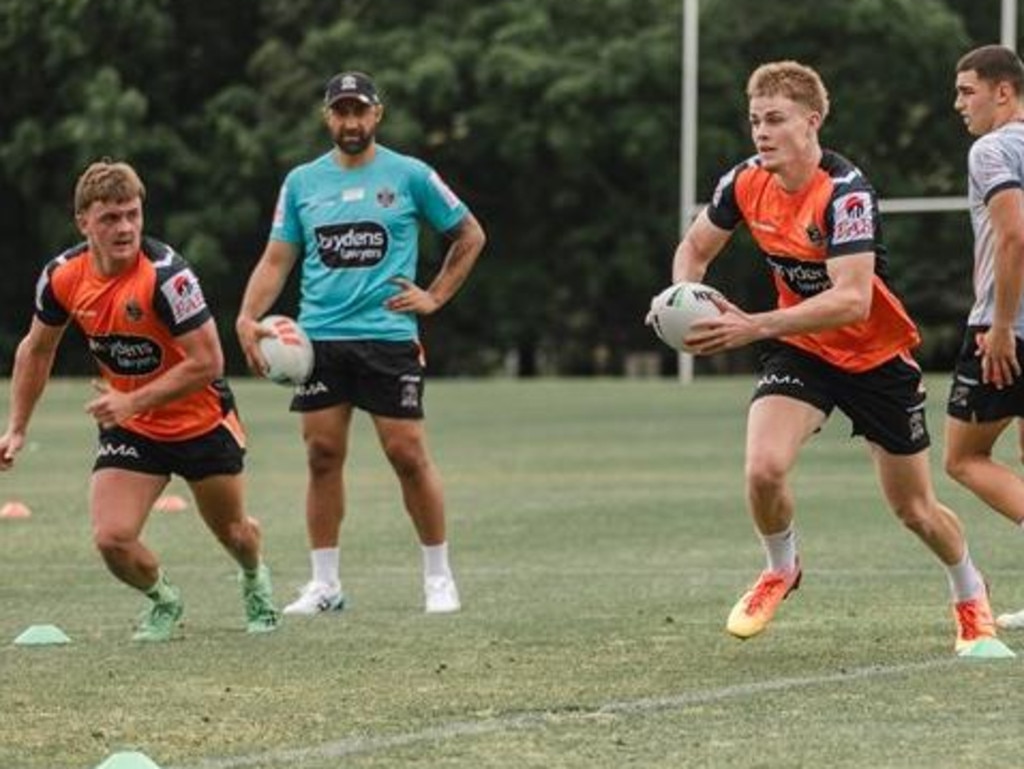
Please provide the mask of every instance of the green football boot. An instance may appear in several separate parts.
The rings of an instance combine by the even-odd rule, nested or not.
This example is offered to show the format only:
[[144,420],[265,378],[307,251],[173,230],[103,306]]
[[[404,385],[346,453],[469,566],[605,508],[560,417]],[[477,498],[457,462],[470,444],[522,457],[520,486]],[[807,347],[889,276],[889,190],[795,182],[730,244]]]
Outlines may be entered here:
[[255,575],[250,577],[242,573],[240,579],[242,587],[247,623],[246,629],[248,633],[263,633],[270,632],[276,629],[280,623],[281,615],[273,602],[271,581],[269,568],[261,563]]
[[154,601],[148,610],[143,613],[139,626],[132,637],[132,641],[147,642],[167,642],[173,637],[175,629],[180,625],[184,611],[184,604],[177,589],[172,586],[167,585],[169,595],[165,595],[163,599]]

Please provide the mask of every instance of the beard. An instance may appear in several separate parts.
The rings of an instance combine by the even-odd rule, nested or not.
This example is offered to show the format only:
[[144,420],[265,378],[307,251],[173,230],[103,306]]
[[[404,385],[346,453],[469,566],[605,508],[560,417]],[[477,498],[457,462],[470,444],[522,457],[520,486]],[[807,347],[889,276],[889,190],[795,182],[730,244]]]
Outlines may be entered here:
[[343,153],[350,156],[356,156],[362,154],[370,145],[374,138],[373,133],[368,133],[350,134],[344,135],[339,133],[334,136],[334,142],[337,148]]

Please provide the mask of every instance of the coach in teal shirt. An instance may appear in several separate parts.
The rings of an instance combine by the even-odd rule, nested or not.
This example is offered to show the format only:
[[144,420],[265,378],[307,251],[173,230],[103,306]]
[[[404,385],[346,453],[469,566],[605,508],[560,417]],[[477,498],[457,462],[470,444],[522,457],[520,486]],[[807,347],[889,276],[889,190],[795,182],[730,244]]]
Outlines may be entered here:
[[409,340],[418,338],[416,316],[409,313],[395,313],[386,307],[387,300],[396,293],[395,278],[415,279],[417,263],[419,222],[423,219],[439,232],[452,231],[468,214],[468,209],[429,166],[416,159],[377,145],[372,161],[355,167],[340,166],[333,151],[291,171],[284,181],[270,238],[302,247],[303,257],[299,323],[314,340],[358,339]]
[[[418,316],[432,314],[450,300],[467,278],[485,243],[483,229],[469,210],[429,165],[376,144],[376,130],[383,116],[383,105],[371,77],[353,70],[335,75],[326,86],[323,117],[335,146],[331,151],[290,171],[282,184],[268,243],[249,280],[236,326],[250,368],[259,375],[267,371],[257,341],[269,333],[256,322],[275,304],[295,263],[301,262],[299,323],[313,341],[315,360],[310,379],[296,387],[291,408],[301,414],[309,477],[305,509],[313,576],[283,613],[310,617],[343,609],[347,598],[341,584],[339,533],[345,512],[343,474],[353,409],[369,412],[382,447],[402,487],[402,497],[422,547],[425,611],[437,614],[456,612],[462,607],[449,560],[441,477],[427,450],[422,402],[425,362],[418,336]],[[426,288],[416,285],[419,225],[422,221],[451,240],[442,266]]]

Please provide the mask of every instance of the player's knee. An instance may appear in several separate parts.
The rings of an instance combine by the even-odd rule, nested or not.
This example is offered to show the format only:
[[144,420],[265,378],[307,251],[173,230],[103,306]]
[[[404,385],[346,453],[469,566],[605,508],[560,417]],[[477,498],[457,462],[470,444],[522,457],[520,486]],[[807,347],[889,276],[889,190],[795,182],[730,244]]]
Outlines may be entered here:
[[306,441],[307,464],[310,471],[314,474],[322,474],[339,471],[344,461],[344,451],[341,445],[324,440],[314,438]]
[[947,476],[961,483],[967,474],[967,468],[969,463],[965,461],[963,455],[953,455],[948,452],[944,455],[943,462],[944,470]]
[[948,451],[944,457],[943,463],[946,474],[951,478],[961,483],[965,484],[969,482],[972,475],[992,461],[991,453],[961,454],[950,454]]
[[96,526],[93,531],[93,541],[96,548],[105,558],[114,557],[130,549],[137,539],[132,533],[111,526]]
[[221,540],[224,546],[232,552],[243,552],[253,548],[258,540],[258,530],[253,524],[253,519],[243,518],[226,525],[221,535]]
[[933,530],[935,526],[935,515],[939,514],[938,510],[931,507],[922,500],[910,499],[899,501],[892,504],[893,511],[897,518],[905,527],[918,534],[925,534]]
[[768,494],[780,491],[785,486],[786,472],[784,467],[767,457],[752,456],[748,458],[745,471],[747,486],[754,494]]
[[398,439],[387,442],[384,446],[384,452],[395,471],[402,476],[414,476],[424,471],[429,463],[426,452],[421,442],[413,440]]

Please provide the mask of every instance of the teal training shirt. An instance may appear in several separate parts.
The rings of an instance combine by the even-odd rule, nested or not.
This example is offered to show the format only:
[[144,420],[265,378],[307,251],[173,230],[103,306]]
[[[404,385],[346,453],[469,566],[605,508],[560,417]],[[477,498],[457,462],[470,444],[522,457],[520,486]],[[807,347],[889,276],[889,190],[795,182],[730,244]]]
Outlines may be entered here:
[[269,238],[298,245],[302,260],[299,322],[311,339],[405,341],[418,339],[416,315],[389,311],[383,303],[401,289],[391,280],[400,276],[415,281],[418,256],[418,232],[421,219],[439,233],[453,229],[468,213],[468,209],[430,166],[414,158],[397,153],[378,144],[372,162],[349,170],[337,164],[332,151],[294,169],[284,178]]

